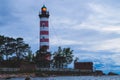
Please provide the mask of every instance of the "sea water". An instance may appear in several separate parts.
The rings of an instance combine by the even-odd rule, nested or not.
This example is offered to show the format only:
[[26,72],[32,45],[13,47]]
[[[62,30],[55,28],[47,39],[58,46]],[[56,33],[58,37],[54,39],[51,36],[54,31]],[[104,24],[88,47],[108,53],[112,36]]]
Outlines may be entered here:
[[[120,80],[120,76],[60,76],[56,77],[41,77],[31,78],[31,80]],[[10,78],[12,79],[8,79],[11,80],[25,80],[25,78]],[[0,80],[4,80],[5,79],[0,79]]]

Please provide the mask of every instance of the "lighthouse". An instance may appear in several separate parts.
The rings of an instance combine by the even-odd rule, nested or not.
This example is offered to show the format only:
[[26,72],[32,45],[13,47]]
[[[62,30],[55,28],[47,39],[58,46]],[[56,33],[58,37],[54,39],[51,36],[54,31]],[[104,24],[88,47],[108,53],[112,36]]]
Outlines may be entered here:
[[40,49],[43,49],[48,50],[49,48],[49,20],[48,22],[49,16],[49,12],[48,12],[46,7],[44,4],[42,8],[41,7],[41,12],[39,13],[40,23]]
[[39,13],[40,23],[40,29],[39,36],[40,34],[39,43],[40,41],[39,49],[36,56],[37,66],[37,67],[42,68],[50,68],[51,57],[51,53],[47,51],[49,51],[49,20],[48,22],[49,16],[49,12],[48,12],[46,7],[44,4],[41,9],[41,12]]

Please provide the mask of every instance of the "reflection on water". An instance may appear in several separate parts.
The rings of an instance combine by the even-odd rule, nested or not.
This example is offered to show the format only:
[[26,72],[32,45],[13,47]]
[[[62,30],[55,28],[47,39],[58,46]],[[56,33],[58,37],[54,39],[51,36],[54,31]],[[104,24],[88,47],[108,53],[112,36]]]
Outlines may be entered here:
[[[61,76],[63,77],[60,76],[58,77],[41,77],[31,78],[31,80],[120,80],[120,76]],[[11,78],[13,79],[8,79],[11,80],[25,80],[25,78]],[[1,79],[0,78],[0,80],[1,80]]]

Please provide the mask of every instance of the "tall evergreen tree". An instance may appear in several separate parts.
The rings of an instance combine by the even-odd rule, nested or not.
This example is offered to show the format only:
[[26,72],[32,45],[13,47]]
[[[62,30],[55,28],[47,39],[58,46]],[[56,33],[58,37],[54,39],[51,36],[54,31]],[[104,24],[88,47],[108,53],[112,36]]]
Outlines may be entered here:
[[28,44],[24,43],[23,38],[17,38],[16,41],[15,45],[14,43],[14,48],[17,59],[19,60],[23,58],[25,58],[26,52],[27,54],[30,50],[30,48]]
[[12,47],[11,46],[12,43],[14,39],[12,38],[2,36],[1,40],[0,44],[1,43],[0,47],[0,51],[1,55],[5,55],[7,60],[8,60],[8,56],[11,55],[12,55],[13,51]]
[[0,34],[0,60],[4,59],[3,58],[3,54],[4,56],[3,52],[3,48],[4,40],[4,36],[1,36]]
[[3,56],[6,56],[6,60],[9,60],[9,56],[15,54],[16,54],[17,60],[19,60],[25,58],[25,57],[30,50],[30,49],[29,45],[24,42],[23,39],[24,38],[19,38],[15,39],[10,37],[0,36],[0,58],[3,59]]
[[69,49],[71,48],[67,48],[61,49],[63,48],[59,47],[57,52],[54,53],[53,56],[54,54],[53,59],[53,66],[57,68],[64,68],[64,66],[66,66],[72,62],[73,61],[73,57],[72,53],[73,55],[73,50]]
[[34,61],[34,53],[33,55],[31,50],[29,50],[27,56],[26,55],[26,60],[30,62]]

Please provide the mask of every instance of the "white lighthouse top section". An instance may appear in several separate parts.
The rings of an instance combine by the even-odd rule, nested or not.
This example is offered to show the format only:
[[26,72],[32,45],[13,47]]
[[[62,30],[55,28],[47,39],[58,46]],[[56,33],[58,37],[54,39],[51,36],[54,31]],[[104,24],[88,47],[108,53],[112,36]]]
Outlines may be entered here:
[[47,27],[40,27],[40,30],[43,31],[49,31],[49,28]]
[[46,38],[44,39],[49,39],[49,36],[47,35],[42,35],[41,34],[40,39]]
[[48,18],[47,17],[43,17],[39,20],[42,21],[48,21]]

